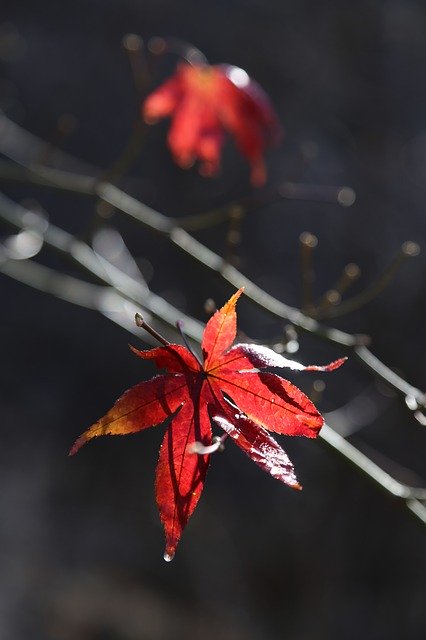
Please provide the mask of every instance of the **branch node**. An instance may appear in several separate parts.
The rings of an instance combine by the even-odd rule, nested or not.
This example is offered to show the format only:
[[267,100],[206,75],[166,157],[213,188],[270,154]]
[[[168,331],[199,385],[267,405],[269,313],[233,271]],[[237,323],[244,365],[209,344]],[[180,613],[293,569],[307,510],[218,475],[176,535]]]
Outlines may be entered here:
[[217,306],[213,298],[207,298],[205,301],[204,306],[204,310],[206,314],[210,316],[214,314],[217,310]]
[[139,35],[132,33],[128,33],[123,37],[122,42],[123,48],[128,52],[133,53],[138,52],[143,49],[144,44],[142,39]]
[[143,316],[141,314],[137,312],[135,315],[135,325],[142,329],[145,323]]
[[366,334],[356,334],[354,335],[355,341],[355,346],[364,346],[368,347],[372,342],[372,337]]
[[135,322],[138,327],[142,328],[158,341],[165,346],[169,346],[170,342],[168,341],[162,336],[146,322],[141,314],[137,312],[135,315]]
[[402,252],[404,256],[409,257],[416,257],[420,254],[421,250],[419,244],[415,242],[411,241],[407,241],[402,244],[401,249]]
[[356,192],[350,187],[343,186],[339,189],[337,195],[337,201],[341,206],[345,207],[349,207],[353,205],[356,199]]

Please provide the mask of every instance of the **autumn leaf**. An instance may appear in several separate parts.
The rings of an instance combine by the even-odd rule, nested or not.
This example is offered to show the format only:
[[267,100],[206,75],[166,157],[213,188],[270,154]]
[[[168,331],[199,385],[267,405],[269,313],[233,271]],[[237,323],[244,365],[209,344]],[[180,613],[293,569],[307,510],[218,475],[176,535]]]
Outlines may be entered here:
[[[332,371],[344,362],[344,358],[323,366],[305,366],[285,358],[266,347],[252,344],[238,344],[231,347],[236,335],[236,302],[244,290],[240,289],[209,320],[204,331],[201,345],[203,360],[202,364],[187,347],[169,343],[142,321],[139,324],[158,337],[164,345],[144,352],[131,347],[135,354],[146,360],[153,360],[158,367],[167,371],[131,388],[120,397],[109,412],[80,436],[70,451],[72,455],[90,439],[103,435],[119,435],[133,433],[161,423],[168,417],[173,416],[161,446],[156,473],[155,492],[161,520],[165,529],[166,544],[164,557],[168,562],[172,559],[182,533],[200,498],[212,452],[220,448],[228,436],[261,468],[275,478],[296,489],[300,489],[291,461],[281,447],[267,431],[284,435],[316,437],[323,424],[323,419],[312,402],[293,384],[273,373],[262,371],[265,367],[285,367],[300,371]],[[212,436],[212,423],[223,429],[222,437]]]
[[183,168],[191,167],[197,159],[200,163],[200,171],[203,175],[210,176],[217,174],[220,167],[220,159],[225,133],[232,135],[241,154],[247,158],[251,167],[251,181],[254,186],[262,186],[267,178],[263,156],[265,147],[276,142],[281,138],[281,128],[267,96],[258,84],[250,78],[245,71],[235,66],[225,65],[210,66],[206,65],[181,63],[174,74],[162,85],[147,97],[142,106],[142,115],[146,122],[153,123],[164,117],[172,117],[172,122],[168,135],[168,145],[177,164]]

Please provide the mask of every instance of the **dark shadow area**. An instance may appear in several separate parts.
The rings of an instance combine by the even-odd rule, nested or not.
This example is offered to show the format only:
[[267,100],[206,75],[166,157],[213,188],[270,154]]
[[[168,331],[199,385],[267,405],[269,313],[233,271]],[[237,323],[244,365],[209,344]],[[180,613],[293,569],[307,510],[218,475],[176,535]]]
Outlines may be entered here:
[[[43,294],[1,275],[0,488],[0,636],[14,640],[335,640],[423,640],[426,633],[426,525],[319,441],[281,438],[305,490],[295,492],[262,473],[231,443],[212,459],[204,493],[171,565],[163,562],[163,535],[155,503],[153,481],[164,425],[127,437],[98,438],[72,459],[66,456],[75,438],[107,411],[122,391],[156,373],[154,366],[133,356],[126,344],[145,349],[143,341],[89,310]],[[235,256],[236,266],[266,291],[298,308],[302,302],[299,237],[306,230],[316,235],[314,296],[317,301],[336,281],[347,263],[358,263],[362,274],[350,290],[358,294],[386,267],[407,239],[425,247],[426,163],[426,6],[419,0],[336,2],[257,0],[202,1],[110,0],[67,3],[3,0],[0,18],[0,108],[12,121],[87,164],[107,170],[120,155],[139,119],[140,104],[122,39],[125,34],[178,37],[199,47],[212,62],[240,65],[266,89],[286,131],[281,145],[267,153],[268,185],[286,181],[323,186],[350,186],[357,194],[353,205],[286,198],[248,213],[241,222]],[[327,382],[318,408],[330,413],[357,397],[341,426],[354,425],[351,441],[403,482],[424,487],[426,434],[401,399],[378,383],[352,358],[341,371],[322,375],[289,372],[289,379],[309,394],[316,378]],[[193,215],[253,194],[248,165],[229,140],[225,146],[221,175],[210,180],[175,166],[165,145],[167,122],[147,128],[140,153],[128,174],[116,182],[133,196],[171,218]],[[325,323],[348,332],[370,334],[373,352],[415,386],[424,390],[425,259],[423,254],[399,268],[390,285],[363,308]],[[161,237],[117,214],[108,220],[120,231],[155,293],[205,323],[204,301],[212,297],[221,306],[233,290]],[[2,191],[17,202],[37,201],[54,223],[87,240],[97,204],[94,198],[0,178]],[[248,337],[270,344],[282,336],[285,324],[242,299],[239,305],[239,327]],[[298,358],[305,363],[325,363],[344,355],[338,347],[300,333]],[[195,237],[222,256],[226,253],[227,222],[193,232]],[[174,70],[176,56],[149,57],[152,89]],[[79,271],[57,254],[42,249],[40,262],[79,277]],[[58,139],[57,122],[65,114],[72,114],[70,132]],[[2,224],[1,240],[12,232]]]

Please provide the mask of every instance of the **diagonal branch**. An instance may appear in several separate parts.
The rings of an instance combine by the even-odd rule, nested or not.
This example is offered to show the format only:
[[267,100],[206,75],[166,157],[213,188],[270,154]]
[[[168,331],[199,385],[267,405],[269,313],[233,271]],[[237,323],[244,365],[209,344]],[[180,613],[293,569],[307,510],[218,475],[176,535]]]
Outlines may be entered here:
[[347,460],[349,461],[386,491],[395,497],[404,501],[406,505],[422,522],[426,524],[426,488],[420,488],[412,487],[398,481],[328,425],[324,424],[319,435],[328,444]]

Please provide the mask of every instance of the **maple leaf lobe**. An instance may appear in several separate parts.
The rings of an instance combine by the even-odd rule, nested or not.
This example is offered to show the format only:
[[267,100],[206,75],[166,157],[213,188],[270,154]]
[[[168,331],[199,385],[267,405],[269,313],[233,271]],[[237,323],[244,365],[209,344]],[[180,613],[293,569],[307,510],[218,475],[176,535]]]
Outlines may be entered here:
[[227,303],[210,318],[204,330],[201,345],[204,361],[204,370],[210,371],[214,364],[226,349],[228,349],[235,339],[237,328],[236,303],[245,289],[242,287],[229,299]]

